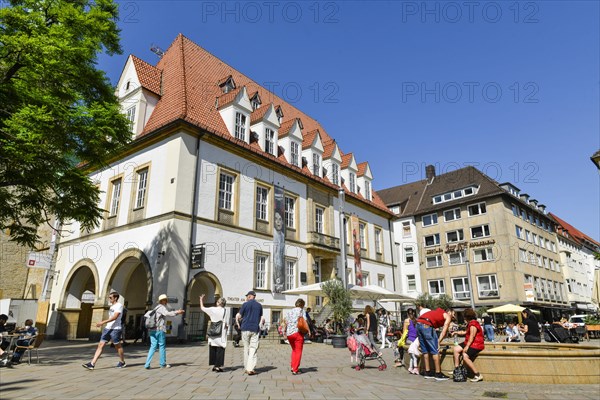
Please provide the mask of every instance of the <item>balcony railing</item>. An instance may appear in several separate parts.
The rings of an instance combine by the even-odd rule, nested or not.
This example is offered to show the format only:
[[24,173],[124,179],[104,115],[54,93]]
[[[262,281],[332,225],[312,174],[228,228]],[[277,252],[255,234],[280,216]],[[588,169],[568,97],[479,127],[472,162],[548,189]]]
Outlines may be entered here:
[[312,244],[334,248],[338,250],[340,249],[340,243],[339,238],[321,233],[312,231],[314,232],[308,232],[308,242]]

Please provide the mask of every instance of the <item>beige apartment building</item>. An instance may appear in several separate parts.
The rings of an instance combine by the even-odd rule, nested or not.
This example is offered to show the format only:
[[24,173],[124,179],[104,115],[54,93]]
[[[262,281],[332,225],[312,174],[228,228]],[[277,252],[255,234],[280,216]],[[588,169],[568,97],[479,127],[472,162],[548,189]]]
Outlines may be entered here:
[[[550,320],[552,316],[570,308],[565,290],[564,278],[560,269],[560,259],[556,243],[555,223],[546,213],[545,207],[510,183],[498,183],[473,167],[467,167],[437,176],[433,166],[428,166],[425,180],[383,190],[378,192],[388,207],[395,211],[403,226],[394,226],[394,231],[411,228],[415,233],[413,243],[404,242],[398,247],[400,262],[400,279],[405,279],[404,287],[411,287],[411,278],[420,283],[420,292],[435,295],[447,294],[457,300],[470,302],[472,295],[475,307],[491,307],[508,303],[514,303],[540,310],[544,320]],[[405,276],[403,270],[418,271],[419,277]]]

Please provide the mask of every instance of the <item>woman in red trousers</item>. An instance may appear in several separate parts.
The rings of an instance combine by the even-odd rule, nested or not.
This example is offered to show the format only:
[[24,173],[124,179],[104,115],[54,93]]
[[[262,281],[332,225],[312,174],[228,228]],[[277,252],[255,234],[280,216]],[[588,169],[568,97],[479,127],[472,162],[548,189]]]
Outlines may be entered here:
[[297,325],[299,317],[306,319],[308,319],[304,310],[305,302],[303,299],[298,299],[295,303],[295,307],[287,312],[283,321],[283,328],[285,329],[285,333],[292,349],[291,358],[291,371],[294,376],[301,373],[299,369],[302,355],[304,340],[304,336],[299,333]]

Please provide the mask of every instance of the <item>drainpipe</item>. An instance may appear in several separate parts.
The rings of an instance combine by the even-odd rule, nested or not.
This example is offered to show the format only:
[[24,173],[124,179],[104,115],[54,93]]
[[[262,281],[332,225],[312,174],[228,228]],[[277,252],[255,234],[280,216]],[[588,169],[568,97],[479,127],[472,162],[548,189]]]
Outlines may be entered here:
[[345,196],[344,189],[339,189],[338,194],[339,194],[340,208],[339,212],[340,226],[340,235],[341,249],[340,253],[341,261],[338,274],[346,289],[348,286],[346,269],[346,242],[345,244],[346,237],[346,233],[344,221],[345,218],[344,209]]
[[196,237],[196,214],[198,199],[198,183],[200,176],[200,159],[199,155],[200,149],[200,143],[202,134],[199,134],[197,138],[196,144],[195,159],[194,178],[192,194],[192,205],[190,221],[190,232],[186,279],[184,287],[185,288],[184,293],[182,307],[186,312],[186,313],[182,314],[182,328],[178,333],[178,338],[181,342],[187,340],[185,327],[187,326],[186,316],[187,312],[188,294],[190,279],[190,274],[192,267],[192,252]]

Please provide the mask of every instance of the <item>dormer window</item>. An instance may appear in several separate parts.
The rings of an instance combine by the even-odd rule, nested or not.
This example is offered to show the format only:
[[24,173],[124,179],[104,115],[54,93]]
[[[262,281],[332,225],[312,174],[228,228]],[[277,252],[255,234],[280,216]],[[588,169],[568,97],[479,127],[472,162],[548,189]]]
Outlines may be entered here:
[[339,167],[337,164],[333,163],[332,165],[331,163],[332,175],[332,183],[335,185],[339,186]]
[[478,186],[470,186],[465,188],[457,190],[453,190],[453,191],[438,195],[433,197],[433,203],[436,204],[446,202],[473,195],[477,193],[479,188]]
[[252,97],[250,100],[252,108],[252,111],[254,111],[260,107],[262,103],[262,102],[258,93],[257,91]]
[[369,181],[365,181],[365,197],[367,200],[371,200],[371,190],[370,183]]
[[223,93],[228,93],[236,88],[236,86],[232,76],[231,75],[228,77],[221,83],[219,85]]
[[129,122],[129,128],[133,133],[135,120],[136,112],[136,106],[135,106],[128,108],[126,111],[126,117]]
[[319,154],[313,153],[313,174],[319,176],[320,176],[320,158],[321,158]]
[[292,165],[298,166],[299,164],[299,145],[297,142],[291,141],[290,144],[290,161]]
[[313,153],[313,175],[321,176],[320,171],[321,173],[321,156],[315,153]]
[[276,109],[276,113],[278,120],[278,121],[280,124],[284,116],[283,112],[280,106],[279,105]]
[[235,131],[235,137],[238,139],[245,141],[246,123],[246,116],[240,112],[236,112]]
[[130,89],[131,85],[131,81],[127,81],[125,89],[127,91]]
[[349,175],[349,188],[350,192],[355,193],[356,193],[356,183],[355,174],[352,172],[350,172]]
[[265,144],[264,148],[266,152],[270,154],[274,154],[274,139],[275,133],[272,129],[266,128],[265,131]]

